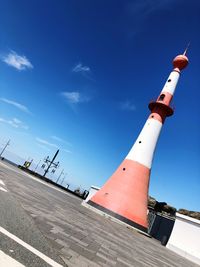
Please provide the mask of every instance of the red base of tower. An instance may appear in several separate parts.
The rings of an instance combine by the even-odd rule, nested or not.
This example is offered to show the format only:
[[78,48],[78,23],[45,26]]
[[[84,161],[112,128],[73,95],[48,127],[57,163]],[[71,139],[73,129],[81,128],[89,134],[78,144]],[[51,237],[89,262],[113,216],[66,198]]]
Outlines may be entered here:
[[90,200],[86,203],[93,207],[119,220],[139,230],[143,232],[147,233],[148,228],[136,223],[136,222],[130,220],[114,212],[99,205]]
[[150,169],[139,163],[132,160],[125,159],[115,172],[105,184],[88,202],[88,204],[118,219],[142,231],[146,232],[148,227],[147,218],[148,187],[149,183]]

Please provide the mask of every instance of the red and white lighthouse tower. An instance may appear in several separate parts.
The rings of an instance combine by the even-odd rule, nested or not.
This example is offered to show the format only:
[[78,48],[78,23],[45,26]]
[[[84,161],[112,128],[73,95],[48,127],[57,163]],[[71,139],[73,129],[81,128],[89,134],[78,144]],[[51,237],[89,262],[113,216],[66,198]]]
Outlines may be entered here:
[[168,78],[161,92],[156,101],[150,102],[149,107],[151,112],[143,128],[134,144],[125,159],[114,173],[104,185],[87,203],[95,208],[116,218],[142,231],[146,232],[148,227],[147,216],[147,208],[148,196],[149,180],[153,157],[157,142],[166,117],[173,115],[173,110],[170,106],[182,68],[183,69],[188,65],[188,59],[185,51],[183,55],[179,55],[173,59],[173,69]]

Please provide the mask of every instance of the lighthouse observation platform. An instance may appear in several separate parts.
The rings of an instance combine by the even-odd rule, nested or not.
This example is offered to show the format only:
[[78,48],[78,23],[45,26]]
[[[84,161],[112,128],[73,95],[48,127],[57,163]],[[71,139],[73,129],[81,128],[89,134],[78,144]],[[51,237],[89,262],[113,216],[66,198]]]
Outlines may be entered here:
[[152,100],[149,104],[148,106],[150,111],[156,110],[155,111],[157,110],[155,109],[160,109],[164,111],[167,117],[170,116],[172,116],[174,113],[174,109],[170,106],[167,105],[163,103],[158,101],[154,101]]
[[[129,228],[105,218],[87,209],[81,205],[81,199],[59,189],[35,178],[13,166],[0,162],[0,179],[1,183],[0,198],[0,214],[5,216],[0,216],[0,229],[7,228],[7,230],[13,233],[10,237],[1,232],[0,250],[12,257],[25,266],[33,267],[44,266],[69,266],[84,267],[89,266],[93,267],[104,266],[127,267],[152,267],[160,266],[171,267],[193,267],[199,266],[174,253],[163,246],[158,241],[143,235]],[[13,235],[28,243],[38,251],[42,252],[42,255],[46,255],[60,265],[53,265],[45,261],[38,266],[38,257],[30,261],[33,256],[34,250],[28,252],[23,250],[30,248],[11,239]],[[30,228],[23,228],[27,220]],[[30,256],[30,260],[25,258]],[[26,237],[30,234],[29,239]],[[1,262],[1,254],[0,255],[0,264]]]

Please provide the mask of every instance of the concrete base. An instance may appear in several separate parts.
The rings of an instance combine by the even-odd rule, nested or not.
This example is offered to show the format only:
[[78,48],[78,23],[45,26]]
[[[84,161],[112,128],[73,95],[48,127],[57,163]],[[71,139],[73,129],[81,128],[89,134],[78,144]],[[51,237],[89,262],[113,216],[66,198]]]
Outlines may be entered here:
[[84,201],[80,204],[83,206],[102,216],[106,217],[105,218],[118,223],[125,226],[126,228],[135,230],[141,234],[145,235],[146,236],[151,238],[151,237],[147,232],[140,230],[139,229],[124,222],[104,212],[88,204],[88,203]]

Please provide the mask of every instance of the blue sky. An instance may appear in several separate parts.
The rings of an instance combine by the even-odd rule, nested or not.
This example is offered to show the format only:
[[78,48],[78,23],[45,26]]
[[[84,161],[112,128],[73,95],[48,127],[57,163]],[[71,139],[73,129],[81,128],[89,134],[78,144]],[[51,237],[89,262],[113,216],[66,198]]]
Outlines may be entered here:
[[191,44],[188,54],[190,65],[182,73],[174,99],[175,115],[167,119],[161,133],[153,164],[150,183],[150,194],[160,201],[164,201],[179,208],[187,208],[193,210],[200,210],[200,144],[199,105],[200,91],[199,58],[200,37],[199,33],[200,19],[200,2],[195,0],[187,1],[172,0],[118,1],[54,1],[48,0],[38,1],[8,1],[1,1],[0,32],[0,146],[11,138],[11,143],[4,155],[13,158],[13,152],[19,156],[16,160],[33,158],[35,165],[48,155],[52,157],[59,147],[60,152],[57,158],[60,162],[60,167],[56,172],[58,176],[63,168],[66,174],[66,182],[88,188],[92,185],[101,186],[111,175],[127,154],[143,126],[149,114],[148,103],[159,94],[172,68],[171,61],[177,54],[182,53],[189,40]]

